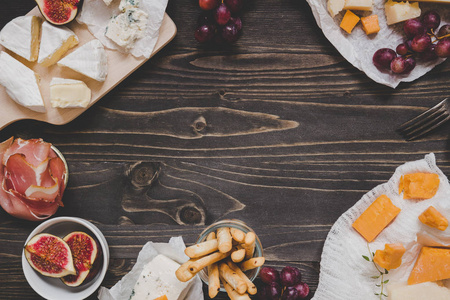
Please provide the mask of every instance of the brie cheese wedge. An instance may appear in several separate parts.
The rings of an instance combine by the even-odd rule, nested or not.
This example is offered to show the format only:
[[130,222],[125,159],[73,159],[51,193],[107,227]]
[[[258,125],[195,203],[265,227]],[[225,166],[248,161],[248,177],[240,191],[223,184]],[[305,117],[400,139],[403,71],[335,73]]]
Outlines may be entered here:
[[123,13],[116,16],[111,19],[106,29],[105,37],[106,36],[118,45],[127,49],[131,49],[135,42],[135,41],[143,37],[147,28],[148,16],[143,10],[137,9],[129,9]]
[[23,17],[18,17],[6,24],[0,32],[0,44],[11,51],[29,61],[34,62],[37,60],[39,52],[39,42],[42,19],[35,16],[21,16]]
[[3,85],[6,89],[7,94],[15,101],[19,104],[37,112],[45,112],[45,106],[38,85],[39,77],[33,71],[5,52],[3,50],[0,54],[0,85]]
[[180,265],[174,261],[161,254],[154,258],[151,262],[145,265],[134,287],[130,300],[153,300],[156,298],[166,295],[168,300],[180,300],[184,299],[193,280],[186,282],[182,282],[178,280],[175,274],[176,271]]
[[42,66],[47,67],[52,65],[58,61],[70,48],[72,48],[78,44],[78,38],[73,31],[65,27],[57,27],[52,25],[48,22],[44,22],[42,26],[42,32],[40,46],[38,63],[42,64]]
[[50,98],[52,107],[57,108],[86,108],[90,102],[91,98],[91,91],[83,81],[75,80],[71,79],[57,78],[53,78],[50,84]]
[[86,76],[103,83],[106,79],[108,67],[107,56],[105,49],[99,40],[95,39],[91,41],[78,48],[59,61],[57,65],[67,67]]

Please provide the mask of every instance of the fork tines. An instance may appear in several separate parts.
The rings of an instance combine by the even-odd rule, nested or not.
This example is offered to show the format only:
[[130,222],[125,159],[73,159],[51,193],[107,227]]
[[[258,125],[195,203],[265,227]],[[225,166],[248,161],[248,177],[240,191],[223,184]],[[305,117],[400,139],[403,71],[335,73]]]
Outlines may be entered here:
[[416,117],[408,121],[403,124],[396,130],[402,137],[408,141],[416,139],[431,131],[444,123],[450,119],[450,114],[449,110],[450,108],[448,98],[446,98],[435,106]]

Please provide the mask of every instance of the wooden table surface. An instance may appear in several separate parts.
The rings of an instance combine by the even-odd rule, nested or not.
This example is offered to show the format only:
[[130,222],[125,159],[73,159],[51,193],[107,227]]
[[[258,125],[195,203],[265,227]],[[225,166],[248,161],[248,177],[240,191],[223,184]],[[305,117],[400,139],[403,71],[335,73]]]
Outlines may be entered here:
[[[169,45],[85,113],[67,125],[57,126],[27,120],[14,123],[0,132],[0,141],[12,136],[27,138],[42,138],[56,145],[66,157],[70,171],[70,181],[63,199],[65,207],[58,210],[56,216],[77,216],[94,222],[103,232],[110,246],[111,255],[110,268],[102,285],[110,287],[131,269],[141,248],[147,241],[167,242],[170,237],[182,235],[187,244],[193,243],[205,226],[221,219],[234,218],[243,220],[257,232],[264,246],[268,265],[280,268],[288,264],[299,267],[313,294],[318,284],[321,251],[328,231],[337,218],[372,188],[388,180],[397,166],[407,161],[419,159],[429,152],[436,153],[438,165],[450,176],[450,123],[417,142],[404,142],[394,131],[400,124],[449,96],[450,63],[444,63],[413,83],[403,83],[395,90],[375,83],[347,62],[328,41],[316,24],[308,4],[298,0],[249,0],[243,18],[243,35],[234,46],[200,46],[193,35],[200,10],[197,1],[169,1],[167,11],[178,27],[178,34]],[[26,282],[21,265],[21,253],[26,237],[39,224],[15,219],[0,209],[0,299],[40,299]],[[4,2],[0,7],[0,28],[13,18],[25,14],[35,6],[32,0],[17,0]]]

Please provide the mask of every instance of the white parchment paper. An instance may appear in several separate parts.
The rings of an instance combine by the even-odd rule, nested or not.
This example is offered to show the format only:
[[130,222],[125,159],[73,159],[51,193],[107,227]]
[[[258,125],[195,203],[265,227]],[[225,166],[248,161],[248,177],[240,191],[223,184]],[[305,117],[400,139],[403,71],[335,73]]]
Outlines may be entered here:
[[[345,12],[344,11],[332,18],[327,10],[327,0],[305,0],[309,3],[316,21],[326,37],[341,54],[344,58],[357,68],[365,73],[370,78],[379,83],[393,88],[397,87],[400,82],[411,82],[427,73],[446,59],[440,59],[430,62],[426,62],[416,59],[417,64],[414,70],[410,74],[399,75],[389,72],[381,72],[373,65],[372,60],[373,55],[379,48],[390,48],[395,51],[397,45],[407,40],[403,30],[403,22],[388,26],[386,22],[384,7],[385,0],[374,0],[374,8],[373,12],[355,12],[360,16],[366,16],[377,13],[381,30],[378,33],[367,36],[363,30],[360,23],[355,27],[351,34],[347,34],[339,26]],[[450,7],[445,4],[434,4],[421,2],[419,5],[423,13],[430,10],[435,10],[441,15],[441,24],[450,24]]]
[[[172,237],[168,243],[157,243],[149,242],[145,244],[139,254],[136,262],[131,271],[127,274],[110,289],[103,287],[100,288],[98,296],[99,300],[126,300],[130,299],[132,291],[145,265],[155,258],[157,255],[162,254],[171,259],[181,264],[185,262],[189,259],[184,253],[185,247],[182,237]],[[202,283],[199,277],[195,276],[188,292],[185,298],[179,300],[195,300],[204,299],[202,287]]]
[[[370,244],[370,251],[374,252],[379,249],[384,249],[385,243],[401,243],[407,248],[402,260],[402,264],[399,268],[390,270],[384,279],[389,279],[389,283],[406,282],[409,276],[422,245],[416,241],[417,234],[427,233],[430,238],[425,245],[430,245],[430,242],[446,242],[450,229],[442,235],[438,229],[428,228],[418,220],[418,216],[431,205],[438,209],[442,208],[441,212],[450,220],[450,186],[447,178],[436,165],[434,154],[428,154],[424,159],[407,163],[397,168],[394,174],[389,181],[376,187],[365,195],[352,207],[341,216],[332,227],[326,239],[321,259],[319,284],[313,300],[375,300],[380,298],[374,294],[380,292],[380,288],[375,286],[380,281],[371,277],[379,274],[373,264],[363,259],[361,255],[370,256],[366,240],[352,228],[352,224],[371,203],[378,197],[383,194],[387,195],[395,206],[400,207],[401,211],[390,225],[382,231],[378,237]],[[439,174],[440,186],[435,196],[431,199],[421,201],[404,199],[402,195],[398,195],[398,186],[401,175],[417,172],[427,172]]]
[[[89,30],[96,38],[100,40],[105,47],[125,53],[127,52],[125,48],[119,46],[115,43],[105,36],[106,28],[111,18],[112,17],[121,13],[119,9],[120,0],[115,0],[108,6],[101,0],[85,0],[80,14],[77,18],[77,21],[82,24],[86,24]],[[161,26],[168,0],[141,0],[139,8],[146,12],[149,16],[146,33],[144,37],[136,41],[133,48],[128,51],[135,57],[144,57],[149,58],[155,46],[159,36],[159,30]]]

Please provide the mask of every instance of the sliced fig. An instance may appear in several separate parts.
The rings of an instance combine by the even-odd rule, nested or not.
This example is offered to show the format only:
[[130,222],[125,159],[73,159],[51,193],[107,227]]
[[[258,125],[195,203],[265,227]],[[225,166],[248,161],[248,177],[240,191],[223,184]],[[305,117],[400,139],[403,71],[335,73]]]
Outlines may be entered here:
[[67,243],[62,239],[54,235],[43,233],[35,236],[27,243],[24,250],[26,258],[30,265],[38,272],[45,276],[60,278],[72,274],[76,274],[71,251]]
[[77,231],[79,232],[73,232],[64,237],[64,241],[67,243],[71,250],[76,271],[76,275],[69,275],[62,278],[61,279],[66,285],[74,287],[79,286],[84,283],[86,283],[94,277],[100,269],[99,266],[101,262],[101,250],[96,241],[89,235],[84,232]]
[[47,21],[55,25],[63,25],[68,23],[75,19],[81,6],[81,0],[35,0],[42,14]]

